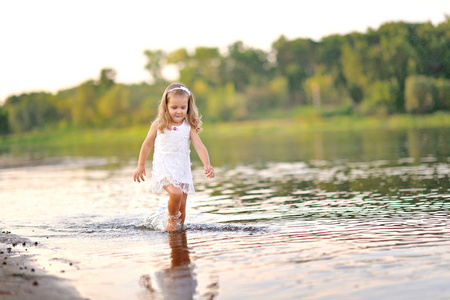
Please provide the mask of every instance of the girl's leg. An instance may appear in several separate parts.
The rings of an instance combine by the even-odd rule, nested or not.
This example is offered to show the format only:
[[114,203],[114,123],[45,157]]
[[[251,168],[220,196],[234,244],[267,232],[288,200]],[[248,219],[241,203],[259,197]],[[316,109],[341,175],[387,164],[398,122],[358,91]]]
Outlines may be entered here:
[[185,224],[184,223],[186,216],[186,209],[187,197],[188,195],[184,193],[183,194],[183,195],[180,207],[181,217],[180,216],[181,222],[181,224]]
[[166,227],[167,232],[168,231],[173,231],[177,229],[177,224],[179,219],[178,216],[181,211],[182,201],[183,203],[184,194],[181,189],[175,187],[171,184],[164,187],[164,189],[168,192],[169,196],[168,205],[168,223]]

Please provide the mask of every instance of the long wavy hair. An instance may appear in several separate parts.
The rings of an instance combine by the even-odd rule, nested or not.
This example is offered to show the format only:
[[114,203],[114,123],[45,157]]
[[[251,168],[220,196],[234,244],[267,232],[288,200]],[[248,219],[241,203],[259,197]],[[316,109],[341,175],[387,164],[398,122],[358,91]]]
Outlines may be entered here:
[[187,89],[183,84],[179,83],[172,83],[166,88],[164,92],[159,106],[158,113],[158,128],[162,133],[165,129],[172,130],[172,123],[170,115],[168,111],[167,104],[169,99],[173,95],[188,96],[188,106],[187,113],[185,119],[191,127],[195,129],[198,133],[202,131],[201,125],[202,125],[201,117],[196,106],[194,97],[192,92],[190,90],[190,94],[186,91],[182,89],[176,89],[169,92],[168,91],[175,88],[183,87]]

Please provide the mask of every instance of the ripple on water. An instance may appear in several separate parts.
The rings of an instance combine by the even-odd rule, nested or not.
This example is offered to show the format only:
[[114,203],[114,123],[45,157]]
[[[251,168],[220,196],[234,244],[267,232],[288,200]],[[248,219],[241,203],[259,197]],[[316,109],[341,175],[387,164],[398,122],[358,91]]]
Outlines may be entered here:
[[[395,162],[384,160],[372,162],[321,161],[243,165],[230,169],[222,168],[214,181],[203,179],[201,169],[195,170],[197,195],[189,197],[190,212],[184,230],[179,231],[182,240],[172,240],[173,235],[164,233],[167,212],[159,207],[158,200],[166,201],[165,196],[157,197],[149,194],[147,186],[130,183],[131,168],[118,171],[86,168],[33,168],[29,170],[16,169],[2,172],[1,192],[2,222],[22,225],[21,230],[55,249],[49,256],[68,257],[80,268],[79,273],[66,272],[64,276],[78,275],[77,287],[95,286],[93,293],[103,284],[102,292],[108,293],[111,281],[115,283],[115,289],[109,293],[117,297],[118,291],[135,293],[136,278],[143,274],[143,285],[149,286],[155,272],[186,276],[186,269],[197,283],[197,295],[204,295],[212,277],[212,284],[224,299],[247,297],[286,298],[376,298],[372,295],[398,295],[407,290],[409,295],[429,296],[428,291],[450,293],[448,286],[449,273],[450,225],[449,163],[428,158],[420,160],[406,158]],[[179,253],[186,257],[185,266],[173,266]],[[25,190],[17,178],[33,178]],[[117,287],[124,282],[134,282],[128,286]],[[144,212],[156,211],[147,218]]]
[[277,219],[356,218],[370,218],[402,216],[406,217],[426,211],[427,213],[450,212],[450,202],[447,201],[448,195],[450,167],[446,164],[438,163],[429,158],[423,163],[416,165],[392,166],[389,161],[378,161],[367,163],[342,163],[338,165],[330,163],[292,164],[280,163],[268,163],[265,168],[249,166],[240,166],[229,171],[223,170],[226,181],[209,186],[207,182],[198,184],[200,195],[196,196],[193,207],[202,212],[229,216],[252,215],[254,221],[265,221],[268,217]]

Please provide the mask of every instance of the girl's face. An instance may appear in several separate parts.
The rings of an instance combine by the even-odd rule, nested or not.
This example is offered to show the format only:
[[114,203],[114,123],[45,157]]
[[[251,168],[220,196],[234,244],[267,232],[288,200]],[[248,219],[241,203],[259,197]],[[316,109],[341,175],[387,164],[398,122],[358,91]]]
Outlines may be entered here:
[[186,116],[188,108],[188,97],[184,95],[172,95],[168,98],[167,107],[170,117],[171,117],[172,125],[177,126],[181,125],[183,121]]

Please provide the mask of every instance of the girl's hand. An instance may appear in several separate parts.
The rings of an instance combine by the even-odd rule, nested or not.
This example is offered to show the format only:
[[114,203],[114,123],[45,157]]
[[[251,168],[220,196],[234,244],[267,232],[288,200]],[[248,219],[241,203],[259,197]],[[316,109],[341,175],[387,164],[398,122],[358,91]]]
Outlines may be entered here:
[[145,181],[144,175],[145,177],[146,175],[145,167],[138,166],[135,172],[133,177],[135,182],[137,182],[136,181],[140,183],[142,181],[140,180]]
[[205,173],[208,179],[209,178],[214,178],[215,174],[214,169],[211,165],[205,165],[204,167]]

